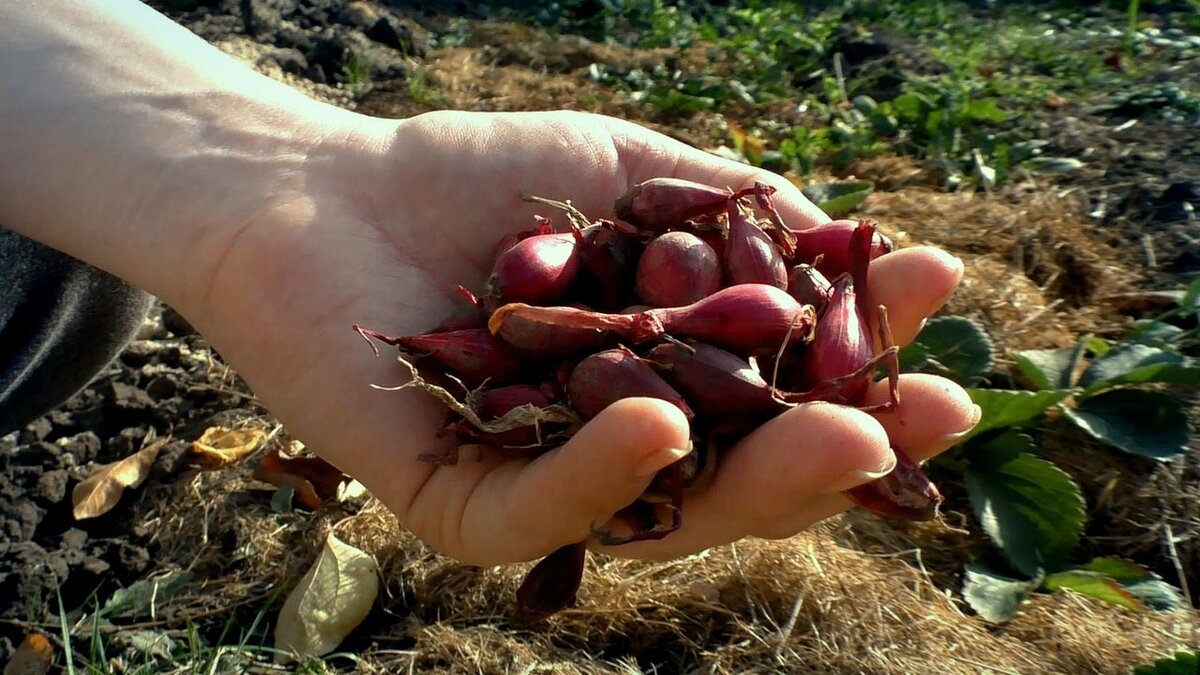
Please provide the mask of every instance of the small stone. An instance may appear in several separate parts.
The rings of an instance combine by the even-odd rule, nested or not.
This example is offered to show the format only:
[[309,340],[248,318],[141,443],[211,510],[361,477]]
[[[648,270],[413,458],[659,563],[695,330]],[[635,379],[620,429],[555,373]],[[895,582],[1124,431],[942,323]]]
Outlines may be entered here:
[[59,439],[56,444],[66,453],[74,457],[76,465],[83,465],[94,460],[102,447],[101,441],[97,434],[91,431],[86,431],[75,435]]
[[354,0],[346,5],[337,16],[337,22],[350,26],[365,29],[374,25],[381,17],[380,11],[369,3],[358,0]]
[[291,4],[285,0],[240,0],[240,6],[245,32],[252,37],[273,32],[279,27],[282,21],[284,11]]
[[58,458],[62,450],[54,444],[45,442],[35,442],[29,444],[18,446],[8,457],[10,463],[19,466],[54,466],[58,464]]
[[18,437],[18,443],[23,444],[28,444],[44,440],[51,433],[54,425],[48,417],[41,417],[29,423],[20,433]]
[[46,512],[31,501],[26,500],[13,504],[0,504],[0,529],[9,541],[24,542],[31,541]]
[[114,407],[129,410],[143,410],[153,408],[154,402],[144,391],[132,385],[111,380],[104,388],[105,396],[111,399]]
[[82,549],[87,542],[88,538],[87,532],[78,528],[71,528],[62,533],[62,546],[75,549]]
[[174,377],[166,376],[157,376],[152,379],[146,384],[145,391],[150,398],[156,401],[160,401],[174,397],[178,391],[178,383]]
[[405,54],[424,58],[428,47],[428,38],[410,22],[390,15],[386,15],[380,18],[365,33],[368,38],[397,50]]
[[295,75],[301,75],[308,67],[308,62],[303,53],[294,48],[276,48],[269,53],[268,57],[278,65],[282,71]]
[[142,449],[142,443],[148,432],[146,427],[138,426],[140,427],[130,427],[122,429],[117,435],[108,441],[107,446],[109,452],[119,457],[126,457]]
[[69,478],[68,471],[61,469],[41,473],[37,481],[36,495],[50,504],[56,504],[62,501],[65,496]]
[[[289,21],[284,21],[281,26],[274,33],[276,47],[295,49],[303,54],[312,49],[315,44],[313,34]],[[167,312],[164,310],[164,322],[167,318]],[[176,312],[174,316],[179,316]]]
[[127,345],[120,355],[121,362],[132,368],[138,368],[150,362],[155,356],[159,348],[159,343],[155,341],[145,340],[135,340]]

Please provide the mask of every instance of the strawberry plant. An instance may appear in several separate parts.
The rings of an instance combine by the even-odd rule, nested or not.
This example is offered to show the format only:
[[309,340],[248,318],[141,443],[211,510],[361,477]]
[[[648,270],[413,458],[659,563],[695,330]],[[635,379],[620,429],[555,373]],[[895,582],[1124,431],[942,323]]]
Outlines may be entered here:
[[941,317],[930,321],[915,341],[901,352],[902,369],[944,375],[964,385],[984,413],[976,428],[954,448],[933,463],[963,477],[969,503],[980,526],[995,548],[967,567],[964,586],[965,599],[986,619],[1000,622],[1011,618],[1032,592],[1069,589],[1137,610],[1177,608],[1183,602],[1179,592],[1143,567],[1116,558],[1102,558],[1074,567],[1071,559],[1086,524],[1085,497],[1075,480],[1039,452],[1039,431],[1050,416],[1065,420],[1078,432],[1112,449],[1159,462],[1174,461],[1187,451],[1191,421],[1181,399],[1162,390],[1165,385],[1200,386],[1200,362],[1190,354],[1196,350],[1196,321],[1200,313],[1200,280],[1179,294],[1179,306],[1154,318],[1140,321],[1116,341],[1087,335],[1072,346],[1060,349],[1020,351],[1009,355],[1015,363],[1014,381],[1021,389],[1003,389],[984,386],[985,378],[993,372],[994,349],[988,335],[975,323],[962,317]]

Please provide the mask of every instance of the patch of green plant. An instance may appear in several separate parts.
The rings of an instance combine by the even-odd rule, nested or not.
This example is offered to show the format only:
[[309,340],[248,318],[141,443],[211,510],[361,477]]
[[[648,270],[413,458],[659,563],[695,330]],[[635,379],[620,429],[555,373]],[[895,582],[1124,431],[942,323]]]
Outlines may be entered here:
[[[616,72],[614,66],[594,65],[592,78],[630,94],[672,118],[710,111],[720,113],[792,102],[812,114],[813,122],[766,133],[762,167],[808,174],[822,164],[840,171],[854,161],[890,151],[914,156],[937,165],[947,177],[947,187],[1003,185],[1017,170],[1038,173],[1075,171],[1083,166],[1079,158],[1040,156],[1044,145],[1035,137],[1048,105],[1094,107],[1097,101],[1133,116],[1151,114],[1182,122],[1200,119],[1200,94],[1184,83],[1147,85],[1145,75],[1188,57],[1186,53],[1149,49],[1138,6],[1114,1],[1108,15],[1085,17],[1073,3],[999,3],[987,14],[956,8],[952,3],[854,0],[815,3],[750,1],[726,6],[698,0],[562,0],[513,11],[550,29],[637,48],[705,48],[712,59],[700,72],[683,73],[665,63],[645,71]],[[837,50],[849,34],[851,40],[876,41],[894,61],[883,70],[867,65],[851,69]],[[865,96],[882,76],[901,79],[902,94],[876,103]],[[1113,68],[1106,61],[1125,46],[1131,34],[1137,38],[1136,60],[1128,57],[1126,67]],[[749,123],[766,129],[768,119]]]
[[848,214],[869,196],[874,187],[873,181],[865,180],[857,180],[809,185],[804,187],[802,191],[805,197],[832,218],[839,218]]
[[1138,666],[1133,670],[1134,675],[1193,675],[1200,671],[1200,659],[1195,651],[1179,651],[1172,656],[1159,659],[1152,664]]
[[1050,416],[1066,421],[1079,433],[1111,449],[1163,463],[1177,459],[1187,451],[1191,424],[1184,402],[1160,389],[1165,385],[1200,387],[1200,362],[1189,354],[1196,348],[1197,328],[1183,328],[1200,320],[1200,280],[1179,294],[1178,307],[1141,322],[1115,340],[1086,335],[1073,346],[1059,349],[1020,351],[1007,356],[1016,363],[1013,380],[1020,389],[986,387],[993,365],[992,344],[980,326],[962,317],[934,318],[900,354],[902,370],[940,374],[962,384],[983,413],[978,425],[956,446],[933,462],[963,477],[972,512],[995,549],[969,567],[963,594],[984,618],[1001,622],[1013,616],[1022,602],[1036,591],[1056,592],[1070,590],[1137,610],[1178,608],[1182,601],[1177,590],[1134,564],[1101,559],[1076,568],[1070,562],[1086,524],[1085,498],[1075,480],[1039,452],[1040,433]]
[[347,83],[351,88],[352,92],[356,94],[361,94],[367,88],[370,83],[372,72],[372,67],[369,61],[353,51],[351,51],[344,65],[344,72]]
[[444,105],[447,99],[446,95],[428,80],[426,73],[422,70],[416,70],[407,78],[407,88],[410,98],[417,103],[433,107]]
[[1155,117],[1178,123],[1200,123],[1200,89],[1191,90],[1177,83],[1161,83],[1159,84],[1144,85],[1112,95],[1108,102],[1100,106],[1100,110],[1115,115],[1132,119],[1136,118]]

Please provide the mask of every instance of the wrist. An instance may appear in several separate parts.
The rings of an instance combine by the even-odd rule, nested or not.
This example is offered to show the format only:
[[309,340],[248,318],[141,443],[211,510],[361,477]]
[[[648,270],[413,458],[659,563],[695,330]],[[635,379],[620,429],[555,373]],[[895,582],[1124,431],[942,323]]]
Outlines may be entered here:
[[0,164],[0,224],[108,271],[175,304],[189,305],[239,230],[287,202],[295,209],[343,147],[370,142],[378,127],[353,113],[322,104],[250,70],[160,14],[133,0],[112,0],[111,4],[68,0],[63,3],[20,3],[0,5],[0,91],[0,147],[6,148]]

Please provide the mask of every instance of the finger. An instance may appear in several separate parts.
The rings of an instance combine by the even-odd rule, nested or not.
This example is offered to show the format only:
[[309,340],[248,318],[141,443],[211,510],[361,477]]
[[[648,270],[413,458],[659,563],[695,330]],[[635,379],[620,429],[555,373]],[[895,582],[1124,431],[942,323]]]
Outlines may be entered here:
[[512,461],[488,473],[474,490],[462,512],[462,540],[479,549],[477,557],[499,561],[526,560],[542,556],[563,545],[587,539],[592,529],[606,523],[614,513],[637,499],[658,471],[680,459],[690,448],[689,422],[676,406],[657,399],[631,398],[617,401],[585,425],[566,445],[526,463]]
[[849,407],[819,402],[799,406],[772,419],[720,457],[713,483],[701,493],[684,498],[682,527],[660,541],[596,548],[612,555],[667,559],[736,540],[768,523],[806,513],[818,495],[834,493],[890,471],[894,461],[883,427],[871,416]]
[[[885,430],[891,443],[905,450],[914,460],[922,461],[942,452],[951,447],[976,425],[981,415],[981,410],[971,399],[964,388],[945,378],[924,374],[905,374],[900,377],[900,405],[896,411],[878,413],[874,415]],[[866,396],[865,405],[885,403],[890,397],[887,381],[873,383]]]
[[[872,304],[883,304],[887,309],[888,321],[895,343],[902,346],[912,341],[920,331],[926,318],[938,311],[952,295],[963,276],[964,266],[960,259],[936,247],[920,246],[897,250],[873,260],[869,270],[869,286]],[[877,324],[877,315],[872,312],[871,321]]]
[[[874,415],[886,431],[891,444],[902,449],[918,462],[926,460],[952,447],[978,423],[982,411],[974,404],[965,390],[945,378],[922,374],[907,374],[900,377],[900,405],[898,411]],[[830,494],[814,500],[809,511],[787,519],[781,519],[754,533],[757,537],[784,538],[793,536],[820,521],[854,506],[853,502],[842,494]],[[866,397],[866,404],[883,403],[889,398],[888,383],[884,381],[873,384]]]

